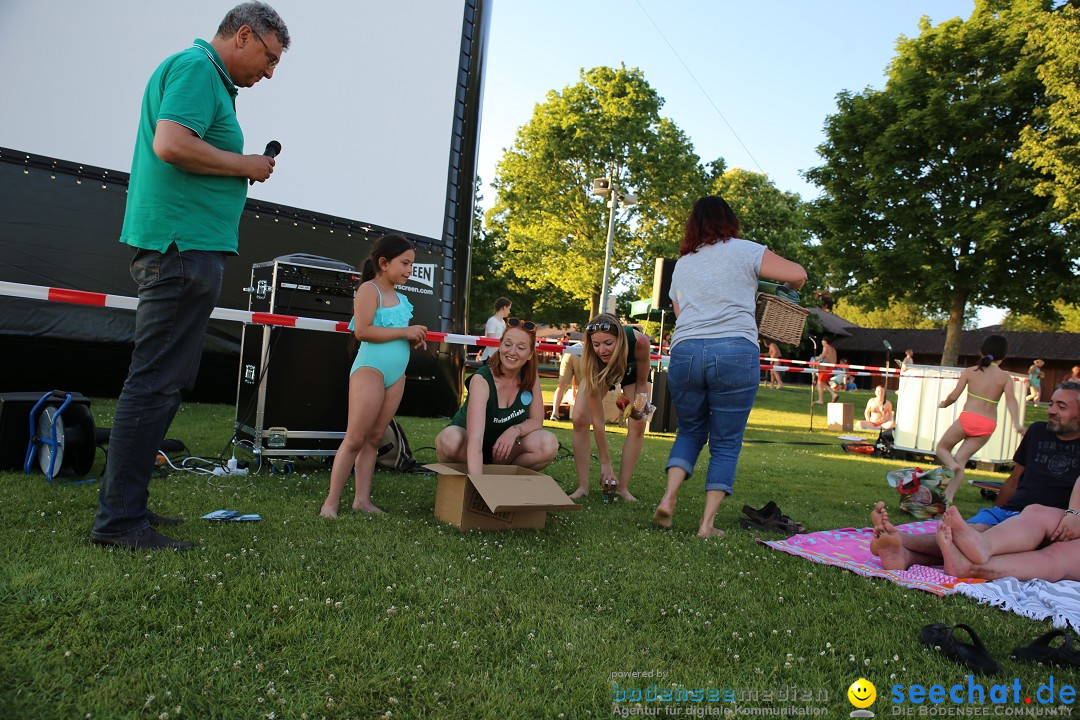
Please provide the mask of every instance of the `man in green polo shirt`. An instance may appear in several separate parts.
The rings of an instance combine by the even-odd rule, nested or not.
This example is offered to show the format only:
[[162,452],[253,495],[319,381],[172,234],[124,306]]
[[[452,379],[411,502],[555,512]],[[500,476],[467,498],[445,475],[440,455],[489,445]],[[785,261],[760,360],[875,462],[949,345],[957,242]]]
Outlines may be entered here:
[[134,349],[129,373],[117,405],[91,541],[133,549],[189,549],[191,544],[163,536],[150,526],[182,522],[148,510],[148,486],[158,450],[184,394],[194,383],[210,314],[219,299],[225,255],[237,253],[239,224],[249,182],[268,180],[276,161],[264,155],[243,154],[244,138],[235,114],[235,98],[240,87],[251,87],[264,78],[270,78],[291,41],[288,30],[276,11],[260,1],[237,5],[224,18],[210,43],[197,38],[192,46],[166,59],[151,76],[143,97],[121,240],[134,248],[130,272],[139,287]]

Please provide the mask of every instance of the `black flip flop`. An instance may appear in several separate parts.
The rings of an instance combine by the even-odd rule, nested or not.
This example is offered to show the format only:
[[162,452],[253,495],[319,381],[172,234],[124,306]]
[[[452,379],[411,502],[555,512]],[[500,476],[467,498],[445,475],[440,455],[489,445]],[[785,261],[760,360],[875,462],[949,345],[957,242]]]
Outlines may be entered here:
[[[1000,666],[990,655],[985,645],[972,628],[964,624],[949,626],[942,624],[931,624],[923,627],[920,632],[920,641],[924,644],[939,650],[944,656],[965,666],[974,674],[992,675],[1000,672]],[[970,637],[971,643],[960,641],[955,634],[955,630],[965,630]]]
[[[1073,647],[1073,635],[1061,630],[1054,630],[1044,634],[1036,639],[1028,646],[1014,648],[1012,652],[1014,658],[1031,662],[1048,663],[1067,666],[1080,667],[1080,652]],[[1064,638],[1062,644],[1051,648],[1050,643],[1059,636]]]

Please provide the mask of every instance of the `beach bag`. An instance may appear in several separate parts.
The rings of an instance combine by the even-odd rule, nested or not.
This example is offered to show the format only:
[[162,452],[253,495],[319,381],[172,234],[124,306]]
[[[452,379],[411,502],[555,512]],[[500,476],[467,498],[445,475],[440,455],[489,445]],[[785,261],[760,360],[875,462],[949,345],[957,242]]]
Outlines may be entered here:
[[886,476],[889,485],[897,489],[900,495],[900,508],[919,520],[932,519],[942,514],[945,509],[942,487],[944,476],[941,468],[926,470],[916,467],[889,471]]

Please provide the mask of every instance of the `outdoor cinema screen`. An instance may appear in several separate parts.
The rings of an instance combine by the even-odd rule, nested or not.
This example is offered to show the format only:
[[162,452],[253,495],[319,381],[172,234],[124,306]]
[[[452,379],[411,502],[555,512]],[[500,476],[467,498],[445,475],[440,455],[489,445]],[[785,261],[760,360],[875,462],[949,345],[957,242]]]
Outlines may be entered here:
[[[272,181],[251,188],[252,198],[387,227],[441,240],[447,200],[447,179],[465,0],[314,2],[307,0],[270,0],[289,28],[293,43],[271,78],[239,93],[236,106],[248,153],[261,153],[270,139],[283,146]],[[128,173],[142,94],[149,76],[164,58],[189,46],[194,38],[210,39],[233,1],[188,0],[182,3],[142,0],[25,0],[0,3],[0,87],[6,108],[0,128],[0,146]]]

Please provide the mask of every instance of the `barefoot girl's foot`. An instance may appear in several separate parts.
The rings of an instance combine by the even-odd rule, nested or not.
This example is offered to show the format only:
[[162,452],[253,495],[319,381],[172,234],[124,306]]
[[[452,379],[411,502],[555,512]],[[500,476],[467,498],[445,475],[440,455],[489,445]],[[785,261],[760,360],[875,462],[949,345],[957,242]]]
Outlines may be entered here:
[[336,518],[338,513],[336,509],[330,507],[324,506],[320,508],[319,514],[320,516],[330,518]]
[[945,510],[942,522],[951,529],[951,542],[971,563],[978,564],[986,563],[990,557],[990,552],[986,545],[982,534],[967,524],[955,507],[950,507]]
[[369,501],[368,502],[354,503],[352,506],[353,511],[357,511],[375,514],[381,514],[385,512]]
[[907,569],[913,564],[913,560],[908,550],[903,547],[900,532],[889,523],[885,523],[887,528],[871,542],[872,550],[879,558],[884,569],[895,570],[902,570]]
[[938,546],[943,558],[944,569],[946,573],[958,578],[970,577],[974,570],[973,565],[953,543],[953,530],[948,524],[941,522],[938,527],[936,538]]
[[698,534],[697,532],[698,537],[705,539],[714,538],[719,539],[724,535],[724,531],[715,527],[709,527],[704,529],[699,529]]
[[579,488],[569,495],[569,499],[575,500],[588,495],[588,489]]
[[673,517],[673,508],[666,507],[662,501],[654,513],[652,520],[654,524],[659,527],[668,529],[672,527]]
[[636,502],[639,500],[634,496],[627,490],[623,490],[618,493],[622,500],[626,502]]

